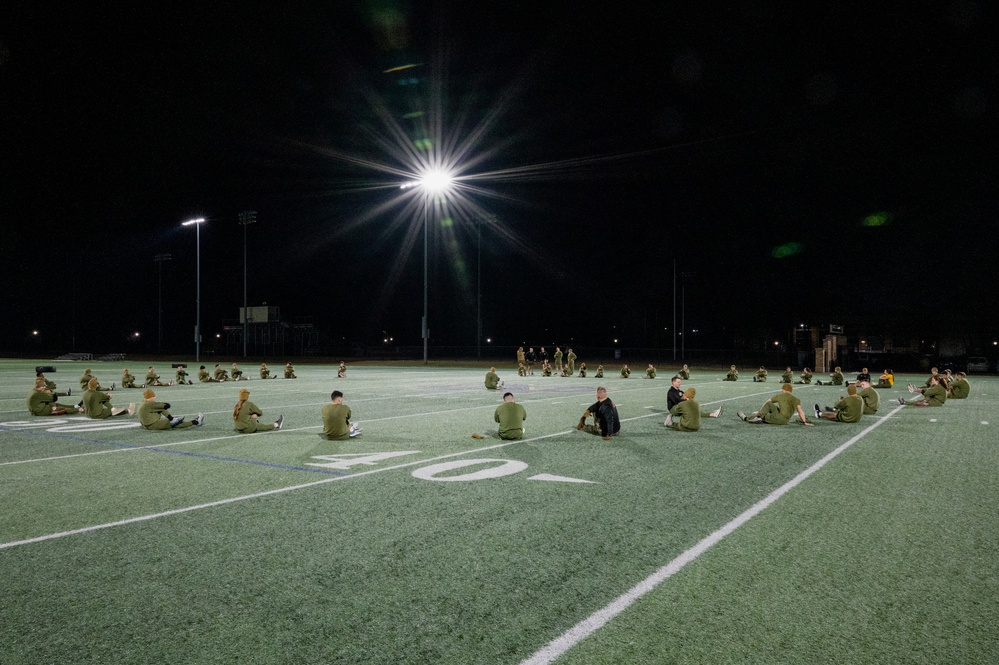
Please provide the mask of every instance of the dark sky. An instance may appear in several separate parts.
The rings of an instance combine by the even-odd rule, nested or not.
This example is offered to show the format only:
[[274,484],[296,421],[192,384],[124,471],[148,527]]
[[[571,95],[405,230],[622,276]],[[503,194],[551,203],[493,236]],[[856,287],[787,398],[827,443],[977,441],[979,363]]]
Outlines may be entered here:
[[483,332],[501,344],[563,340],[604,347],[613,336],[640,347],[671,337],[674,269],[688,275],[683,297],[686,324],[708,345],[795,325],[840,322],[871,334],[957,326],[991,336],[997,319],[995,282],[997,59],[994,8],[982,2],[888,2],[866,9],[796,3],[629,3],[584,9],[582,3],[333,1],[260,8],[48,7],[14,0],[0,8],[0,202],[4,231],[0,283],[5,303],[0,350],[19,350],[38,328],[47,347],[115,351],[137,330],[148,345],[157,335],[157,253],[173,255],[163,266],[164,335],[167,347],[186,349],[195,319],[195,233],[178,224],[197,215],[209,219],[201,232],[202,316],[206,337],[237,316],[243,299],[242,210],[257,210],[258,223],[248,228],[249,303],[277,305],[286,318],[311,317],[329,338],[370,343],[388,333],[403,343],[419,344],[422,305],[422,206],[413,196],[400,201],[403,178],[371,164],[409,171],[414,139],[430,137],[441,147],[464,145],[465,204],[449,207],[452,223],[430,222],[430,321],[435,345],[476,343],[476,222],[487,213],[496,220],[482,228]]

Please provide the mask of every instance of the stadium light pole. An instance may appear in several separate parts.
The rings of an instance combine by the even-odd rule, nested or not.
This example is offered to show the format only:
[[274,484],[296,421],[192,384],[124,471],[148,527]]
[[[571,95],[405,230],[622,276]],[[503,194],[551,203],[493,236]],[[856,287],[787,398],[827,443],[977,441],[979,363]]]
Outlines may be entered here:
[[424,213],[423,217],[424,233],[424,248],[423,252],[424,264],[424,273],[423,288],[424,302],[422,324],[423,350],[423,359],[424,365],[428,365],[428,342],[429,338],[428,317],[428,236],[430,195],[446,193],[452,184],[452,175],[444,170],[431,169],[424,172],[422,176],[416,181],[402,185],[402,190],[417,186],[421,187],[424,193]]
[[154,260],[158,265],[158,315],[158,326],[157,349],[157,353],[162,353],[162,262],[171,260],[171,254],[167,253],[163,253],[154,255]]
[[256,211],[246,211],[239,213],[239,224],[244,228],[244,284],[243,313],[243,358],[247,357],[248,317],[247,288],[247,240],[246,227],[251,224],[256,223]]
[[201,310],[200,305],[200,297],[201,293],[200,284],[200,226],[206,221],[203,217],[182,222],[182,226],[189,226],[194,225],[196,228],[196,282],[197,286],[196,297],[196,322],[195,331],[196,353],[196,362],[200,362],[200,348],[201,338],[200,315]]

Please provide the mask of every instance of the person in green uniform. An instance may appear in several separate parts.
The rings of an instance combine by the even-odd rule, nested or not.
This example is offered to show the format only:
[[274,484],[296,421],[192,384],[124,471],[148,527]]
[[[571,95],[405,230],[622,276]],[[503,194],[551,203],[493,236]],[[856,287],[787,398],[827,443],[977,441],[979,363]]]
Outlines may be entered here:
[[242,388],[239,392],[239,399],[234,407],[232,415],[234,422],[234,427],[236,431],[244,434],[265,431],[280,430],[283,425],[284,418],[282,414],[273,424],[259,422],[258,418],[263,414],[257,405],[249,401],[250,391]]
[[171,404],[157,401],[155,393],[151,388],[146,388],[143,392],[143,400],[138,407],[138,418],[141,425],[144,429],[157,431],[196,426],[202,426],[204,421],[204,414],[200,413],[190,421],[186,421],[184,416],[173,417],[169,412]]
[[40,378],[43,380],[45,387],[54,397],[59,398],[57,397],[71,396],[71,388],[64,392],[57,391],[57,384],[53,381],[49,380],[42,372],[36,372],[36,379]]
[[627,364],[626,364],[621,367],[620,374],[621,378],[625,378],[625,379],[630,377],[631,370]]
[[260,370],[260,379],[274,379],[278,378],[276,374],[272,376],[268,367],[266,363],[261,363]]
[[677,372],[677,376],[678,376],[683,380],[690,380],[690,372],[687,364],[683,364],[681,369]]
[[578,374],[579,378],[585,378],[586,376],[586,365],[583,361],[580,365],[580,369]]
[[347,369],[344,361],[341,361],[338,366],[337,377],[340,378],[346,378],[347,373]]
[[768,372],[763,365],[757,371],[754,376],[753,381],[756,382],[766,382],[767,380]]
[[714,412],[701,412],[699,404],[695,400],[697,388],[691,387],[684,391],[681,400],[672,407],[664,422],[664,426],[677,431],[688,432],[695,432],[699,430],[701,417],[717,417]]
[[193,383],[189,380],[187,371],[185,366],[181,364],[176,367],[175,382],[179,385],[190,385]]
[[847,423],[855,423],[860,422],[864,411],[864,401],[857,393],[856,385],[849,385],[847,388],[847,396],[841,398],[832,408],[832,412],[822,413],[818,404],[814,404],[814,409],[815,417]]
[[220,364],[216,364],[214,368],[213,378],[218,382],[224,382],[229,380],[230,378],[228,371],[226,369],[222,368]]
[[[527,377],[527,368],[522,362],[518,364],[518,376],[523,377]],[[544,376],[550,376],[551,372],[550,367],[546,365],[542,368]]]
[[971,388],[965,372],[958,372],[956,375],[956,381],[951,386],[951,393],[949,396],[950,399],[966,399],[970,394]]
[[[90,368],[84,370],[84,372],[80,379],[80,386],[81,390],[87,390],[90,382],[94,377]],[[98,391],[114,391],[116,385],[113,381],[109,389],[101,387],[98,381]]]
[[297,379],[294,368],[290,362],[287,362],[284,368],[284,379]]
[[99,381],[95,378],[91,378],[86,391],[84,391],[82,402],[85,415],[90,418],[98,419],[102,419],[114,416],[131,415],[135,410],[135,403],[130,404],[128,408],[114,407],[110,404],[111,399],[110,395],[100,390]]
[[924,390],[920,396],[910,401],[906,401],[903,397],[898,397],[899,405],[939,407],[945,404],[947,397],[946,390],[937,375],[932,375],[929,380],[930,386]]
[[147,372],[145,376],[145,387],[157,386],[161,386],[165,385],[160,381],[160,377],[154,370],[153,366],[149,366],[147,369]]
[[503,382],[496,373],[496,367],[491,367],[485,376],[485,382],[484,382],[486,389],[493,390],[497,390],[503,386]]
[[646,373],[646,378],[651,379],[656,379],[656,369],[652,363],[648,363]]
[[556,371],[561,372],[562,368],[563,357],[563,353],[558,345],[553,355],[554,365]]
[[82,408],[75,406],[60,404],[53,392],[46,387],[44,377],[36,377],[34,387],[27,397],[27,407],[31,415],[38,416],[77,414],[83,412]]
[[811,383],[813,375],[811,371],[808,367],[805,367],[800,375],[800,379],[797,383],[806,385]]
[[350,419],[352,415],[350,408],[343,403],[343,393],[335,389],[331,394],[331,402],[323,407],[321,411],[323,430],[320,436],[327,440],[346,440],[361,435],[359,424],[351,424]]
[[[542,366],[542,375],[546,377],[552,376],[552,368],[551,364],[546,362]],[[519,372],[521,376],[527,376],[527,369],[524,365],[520,365]]]
[[790,367],[786,367],[785,371],[781,374],[781,380],[782,384],[790,384],[793,380],[793,376],[792,371]]
[[124,368],[123,371],[121,381],[121,386],[124,388],[136,388],[141,387],[136,385],[136,376],[131,374],[128,368]]
[[729,371],[726,375],[726,377],[722,380],[727,381],[738,381],[738,372],[735,365],[731,365]]
[[[523,346],[518,347],[516,354],[518,365],[524,365],[526,361],[526,355]],[[526,370],[526,364],[525,367]]]
[[830,381],[824,382],[820,380],[815,381],[817,385],[833,385],[838,386],[843,385],[845,378],[840,367],[838,365],[830,374]]
[[212,382],[219,382],[211,376],[204,365],[201,365],[198,372],[198,376],[199,382],[207,383]]
[[503,397],[503,403],[497,407],[494,413],[494,421],[499,424],[498,433],[500,438],[506,440],[513,440],[522,439],[524,432],[524,421],[526,421],[526,411],[523,406],[516,403],[512,393],[506,392]]
[[799,398],[793,394],[793,386],[788,381],[782,385],[781,392],[767,400],[758,411],[748,415],[739,410],[738,415],[743,421],[755,424],[768,424],[783,425],[788,423],[796,412],[802,425],[810,426],[814,424],[808,422]]
[[858,389],[857,393],[862,399],[864,404],[863,415],[875,415],[880,405],[880,397],[876,390],[873,388],[869,379],[865,379],[857,382]]
[[248,380],[248,377],[244,377],[241,369],[239,369],[237,363],[233,362],[231,368],[230,376],[231,376],[233,381]]
[[575,362],[578,356],[573,352],[572,348],[568,348],[566,354],[566,363],[568,367],[568,376],[575,374]]
[[595,378],[604,378],[604,369],[602,364],[599,364],[595,374]]

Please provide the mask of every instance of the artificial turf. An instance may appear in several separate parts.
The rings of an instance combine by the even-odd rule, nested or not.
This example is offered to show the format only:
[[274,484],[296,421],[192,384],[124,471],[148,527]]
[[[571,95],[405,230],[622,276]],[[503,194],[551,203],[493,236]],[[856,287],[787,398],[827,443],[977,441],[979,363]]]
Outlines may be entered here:
[[[525,441],[499,441],[491,416],[501,396],[483,389],[483,369],[351,367],[347,379],[336,379],[335,367],[297,365],[299,379],[157,388],[178,414],[207,413],[206,426],[159,433],[132,427],[102,431],[83,418],[59,424],[25,415],[24,398],[38,361],[0,361],[0,663],[518,663],[524,661],[832,452],[840,452],[771,504],[564,652],[559,663],[780,662],[996,662],[997,585],[995,396],[999,380],[972,376],[973,396],[938,409],[896,408],[901,389],[883,393],[880,413],[856,425],[822,422],[815,427],[746,425],[734,413],[755,408],[779,385],[720,381],[720,372],[694,371],[701,406],[726,408],[721,419],[704,419],[700,433],[678,433],[661,426],[668,370],[655,379],[520,377],[501,367],[500,374],[528,412]],[[612,442],[572,429],[599,384],[606,385],[625,422]],[[343,390],[364,435],[342,443],[320,440],[319,410],[334,387]],[[231,430],[231,408],[243,386],[269,419],[285,414],[283,431],[240,436]],[[799,386],[803,403],[831,403],[840,388]],[[75,362],[49,377],[74,386],[81,366]],[[112,363],[93,367],[103,382],[121,373]],[[435,465],[471,461],[471,466],[433,471]],[[461,480],[494,469],[498,477]]]

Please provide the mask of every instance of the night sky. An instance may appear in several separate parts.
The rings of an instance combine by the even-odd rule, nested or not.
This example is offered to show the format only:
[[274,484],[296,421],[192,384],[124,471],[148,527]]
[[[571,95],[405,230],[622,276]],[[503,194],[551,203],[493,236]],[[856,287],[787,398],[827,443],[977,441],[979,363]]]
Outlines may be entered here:
[[243,299],[243,233],[237,214],[255,209],[258,222],[247,228],[249,304],[279,306],[285,318],[314,320],[330,345],[376,344],[385,334],[411,346],[421,344],[423,193],[399,188],[416,169],[412,156],[458,153],[457,192],[430,220],[430,323],[433,346],[476,344],[477,232],[481,224],[483,334],[500,346],[573,340],[580,346],[666,346],[672,339],[674,265],[691,345],[719,346],[798,325],[846,324],[848,333],[910,335],[961,332],[989,337],[996,327],[997,183],[994,149],[999,101],[995,9],[981,1],[887,2],[862,10],[849,3],[627,3],[586,8],[580,3],[378,1],[187,9],[121,3],[118,9],[56,8],[15,1],[0,7],[0,193],[2,236],[0,350],[155,351],[159,253],[173,255],[163,265],[164,347],[188,352],[195,319],[195,232],[179,223],[201,216],[202,318],[206,338],[237,318]]

